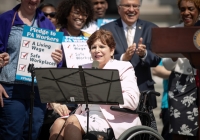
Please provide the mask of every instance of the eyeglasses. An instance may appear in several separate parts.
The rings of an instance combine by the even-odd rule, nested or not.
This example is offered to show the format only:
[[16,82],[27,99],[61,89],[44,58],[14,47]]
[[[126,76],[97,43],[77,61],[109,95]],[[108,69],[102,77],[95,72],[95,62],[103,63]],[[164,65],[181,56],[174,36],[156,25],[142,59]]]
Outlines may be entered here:
[[46,17],[51,16],[49,17],[54,18],[56,14],[56,12],[47,13],[43,12]]
[[87,14],[83,14],[77,11],[71,11],[71,12],[75,18],[79,18],[81,16],[85,19],[87,19],[88,15]]
[[140,5],[132,4],[133,5],[129,4],[120,4],[122,5],[118,5],[124,7],[126,9],[130,9],[132,6],[134,10],[138,10],[140,7]]

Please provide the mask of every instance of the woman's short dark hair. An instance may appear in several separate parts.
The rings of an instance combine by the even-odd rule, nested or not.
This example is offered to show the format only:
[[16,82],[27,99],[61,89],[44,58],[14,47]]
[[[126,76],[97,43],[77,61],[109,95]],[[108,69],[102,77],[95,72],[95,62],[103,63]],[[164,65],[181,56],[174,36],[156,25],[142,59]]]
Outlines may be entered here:
[[75,9],[79,9],[81,13],[86,13],[88,16],[86,20],[86,21],[85,25],[88,26],[91,21],[92,21],[94,16],[92,3],[91,2],[90,0],[64,0],[58,5],[57,10],[57,12],[56,17],[59,25],[60,24],[62,27],[66,27],[67,25],[67,18],[70,14],[72,7],[74,6]]
[[89,38],[87,41],[87,43],[89,47],[90,50],[91,48],[91,47],[94,43],[96,40],[100,40],[104,45],[106,45],[111,49],[115,49],[116,44],[112,34],[111,32],[103,29],[98,29],[100,30],[95,31]]
[[[193,2],[200,12],[200,0],[184,0],[187,2],[188,1]],[[180,5],[183,0],[178,0],[178,7],[180,10]]]
[[53,4],[49,3],[44,3],[42,4],[38,7],[40,10],[41,10],[46,7],[51,7],[55,9],[56,11],[56,8]]

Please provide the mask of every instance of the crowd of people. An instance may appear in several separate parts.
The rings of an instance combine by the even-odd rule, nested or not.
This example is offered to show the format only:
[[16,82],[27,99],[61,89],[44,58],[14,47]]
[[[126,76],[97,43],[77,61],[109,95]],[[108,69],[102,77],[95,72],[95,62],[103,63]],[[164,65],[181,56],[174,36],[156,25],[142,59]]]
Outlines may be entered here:
[[[119,74],[124,104],[119,104],[119,108],[127,108],[134,111],[138,106],[140,95],[140,91],[150,90],[154,90],[154,81],[151,74],[164,78],[163,83],[164,89],[162,103],[162,120],[164,125],[162,135],[165,140],[179,140],[196,139],[198,131],[198,118],[197,95],[198,90],[197,85],[197,78],[198,71],[195,69],[187,58],[161,58],[153,52],[151,48],[152,34],[152,28],[159,28],[156,24],[139,18],[142,4],[142,0],[115,0],[120,18],[117,19],[100,27],[97,26],[97,20],[104,17],[109,6],[107,0],[64,0],[59,3],[57,7],[49,3],[43,3],[43,0],[21,0],[19,5],[8,11],[0,15],[0,82],[0,139],[5,140],[14,140],[28,139],[29,137],[30,98],[29,94],[31,87],[30,83],[16,81],[15,76],[17,69],[18,59],[23,29],[25,25],[52,30],[64,33],[64,36],[81,37],[88,37],[87,43],[92,59],[99,62],[99,69],[117,69]],[[33,109],[32,132],[32,140],[44,139],[41,135],[46,135],[45,139],[55,140],[81,140],[83,135],[87,132],[87,118],[84,105],[52,103],[41,103],[37,84],[34,88],[35,95]],[[108,128],[112,128],[116,139],[127,129],[134,126],[141,125],[140,117],[136,114],[127,114],[110,110],[110,105],[90,105],[89,131],[98,131],[107,133]],[[200,8],[200,0],[177,0],[177,7],[180,11],[181,23],[170,28],[199,26]],[[57,68],[66,68],[67,64],[63,45],[60,49],[56,49],[51,55],[52,59],[57,63]],[[44,127],[45,115],[49,108],[58,115],[48,127]],[[151,101],[153,109],[157,107],[156,96],[151,96]],[[59,118],[69,114],[69,118]],[[92,64],[86,66],[91,69]],[[41,129],[46,129],[46,133]]]

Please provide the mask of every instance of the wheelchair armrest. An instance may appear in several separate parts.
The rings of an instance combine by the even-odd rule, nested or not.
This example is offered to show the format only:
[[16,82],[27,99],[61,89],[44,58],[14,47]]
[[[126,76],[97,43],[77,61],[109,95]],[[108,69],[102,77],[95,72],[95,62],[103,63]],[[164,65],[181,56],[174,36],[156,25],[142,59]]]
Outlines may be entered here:
[[140,91],[140,93],[145,95],[146,94],[154,94],[156,96],[160,96],[160,93],[153,90],[147,90],[143,91]]
[[111,106],[110,108],[111,110],[125,113],[134,114],[138,114],[136,110],[133,110],[135,111],[125,108],[121,108],[118,106]]

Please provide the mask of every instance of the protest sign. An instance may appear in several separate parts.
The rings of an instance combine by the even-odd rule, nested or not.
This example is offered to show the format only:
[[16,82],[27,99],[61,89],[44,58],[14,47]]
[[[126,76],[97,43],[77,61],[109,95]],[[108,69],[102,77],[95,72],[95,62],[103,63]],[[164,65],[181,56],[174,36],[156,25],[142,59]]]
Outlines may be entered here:
[[99,28],[104,25],[117,19],[97,19],[97,25]]
[[63,36],[63,41],[62,43],[66,60],[67,66],[69,68],[76,68],[81,65],[89,63],[93,62],[92,61],[92,60],[89,48],[86,42],[89,39],[86,37],[82,37],[84,36],[78,37],[65,36],[64,38]]
[[[63,33],[45,29],[27,26],[24,26],[21,43],[19,55],[18,64],[16,75],[15,79],[18,80],[27,82],[31,82],[31,76],[30,72],[29,74],[27,69],[29,64],[34,64],[35,69],[36,68],[50,68],[57,67],[57,63],[53,60],[51,56],[52,52],[55,52],[55,49],[61,48],[61,44],[63,36]],[[36,79],[33,81],[36,82]]]

